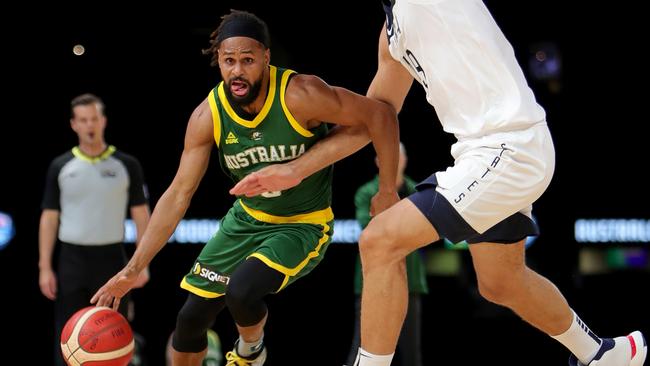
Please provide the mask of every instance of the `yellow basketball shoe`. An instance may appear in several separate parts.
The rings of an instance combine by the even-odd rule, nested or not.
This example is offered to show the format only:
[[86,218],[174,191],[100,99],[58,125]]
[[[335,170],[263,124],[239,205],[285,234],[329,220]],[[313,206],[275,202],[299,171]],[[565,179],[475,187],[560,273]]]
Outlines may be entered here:
[[238,355],[237,350],[239,341],[237,340],[234,347],[232,351],[228,352],[226,355],[226,366],[262,366],[266,360],[267,354],[266,347],[262,344],[262,349],[249,357],[245,357]]

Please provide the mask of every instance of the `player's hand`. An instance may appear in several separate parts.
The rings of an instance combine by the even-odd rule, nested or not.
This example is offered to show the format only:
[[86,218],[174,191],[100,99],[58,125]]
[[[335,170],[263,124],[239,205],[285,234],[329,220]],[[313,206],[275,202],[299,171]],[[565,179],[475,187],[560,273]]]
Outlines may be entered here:
[[41,270],[39,273],[39,283],[40,289],[43,295],[47,298],[51,300],[55,300],[57,293],[57,281],[56,274],[50,269],[48,270]]
[[97,291],[90,301],[94,305],[111,307],[117,311],[120,304],[121,298],[125,296],[130,289],[133,288],[138,278],[139,273],[133,269],[128,267],[126,267],[119,272]]
[[149,281],[150,279],[150,275],[149,268],[145,266],[145,269],[140,272],[133,287],[134,288],[141,288],[146,285]]
[[389,208],[400,200],[398,193],[394,190],[389,192],[385,191],[379,190],[373,197],[371,201],[370,215],[374,217],[385,210]]
[[303,179],[298,177],[291,165],[287,164],[274,164],[263,168],[248,175],[236,184],[229,192],[233,195],[245,195],[249,198],[265,192],[281,191],[297,186]]

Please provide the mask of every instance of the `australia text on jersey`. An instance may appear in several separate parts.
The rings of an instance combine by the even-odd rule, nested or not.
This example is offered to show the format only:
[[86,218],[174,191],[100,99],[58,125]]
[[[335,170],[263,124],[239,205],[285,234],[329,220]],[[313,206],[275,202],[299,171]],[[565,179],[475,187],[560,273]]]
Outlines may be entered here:
[[234,170],[244,168],[254,164],[274,162],[279,162],[294,159],[305,153],[305,147],[304,143],[299,145],[275,145],[251,147],[239,153],[232,155],[224,154],[224,159],[229,169]]

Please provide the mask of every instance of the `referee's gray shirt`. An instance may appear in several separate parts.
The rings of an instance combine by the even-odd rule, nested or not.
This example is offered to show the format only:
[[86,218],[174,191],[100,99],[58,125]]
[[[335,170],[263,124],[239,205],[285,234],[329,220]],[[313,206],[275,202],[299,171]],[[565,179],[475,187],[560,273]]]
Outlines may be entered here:
[[48,171],[42,208],[60,210],[60,223],[58,233],[59,241],[81,245],[101,245],[122,242],[124,238],[124,222],[129,207],[147,203],[141,165],[136,158],[117,150],[114,146],[110,146],[99,157],[89,157],[76,147],[53,160]]

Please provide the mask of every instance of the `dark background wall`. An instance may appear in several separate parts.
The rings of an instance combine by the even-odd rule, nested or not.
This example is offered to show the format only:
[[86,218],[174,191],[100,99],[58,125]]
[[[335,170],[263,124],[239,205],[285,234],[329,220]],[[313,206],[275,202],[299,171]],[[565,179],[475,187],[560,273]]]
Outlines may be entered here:
[[[267,21],[272,33],[272,63],[321,76],[328,83],[364,93],[376,67],[377,37],[384,18],[379,2],[294,2],[214,1],[209,4],[190,2],[133,7],[108,3],[77,6],[45,5],[4,13],[18,22],[10,29],[4,29],[3,113],[0,144],[2,163],[0,210],[14,217],[17,236],[0,254],[1,306],[6,340],[0,348],[30,360],[19,364],[48,365],[51,353],[53,305],[38,292],[37,243],[39,208],[46,169],[52,158],[75,145],[77,139],[68,124],[70,98],[84,92],[94,92],[106,100],[108,120],[106,140],[142,160],[153,206],[172,179],[178,164],[187,117],[220,79],[219,73],[200,52],[222,15],[231,8],[253,11]],[[647,80],[642,53],[640,11],[590,3],[588,7],[567,9],[561,0],[515,2],[485,1],[513,46],[538,100],[545,108],[558,153],[555,179],[534,210],[544,233],[529,250],[529,263],[556,283],[585,321],[601,336],[620,335],[639,327],[649,333],[648,301],[640,299],[648,290],[647,270],[624,270],[591,277],[578,274],[579,245],[573,239],[574,219],[581,217],[648,217],[647,162],[646,108]],[[475,298],[471,268],[467,267],[461,277],[429,277],[431,292],[424,300],[425,360],[430,366],[450,358],[460,365],[484,363],[546,365],[564,364],[567,353],[563,347],[510,314]],[[267,331],[270,365],[342,365],[350,342],[353,320],[352,275],[357,246],[334,244],[317,270],[279,295],[269,298],[271,314]],[[151,264],[152,279],[146,288],[135,292],[136,316],[132,326],[147,339],[146,353],[152,365],[162,365],[163,347],[186,293],[176,286],[200,250],[200,245],[169,244]],[[419,86],[414,87],[401,115],[401,135],[410,156],[409,175],[419,180],[452,163],[448,147],[454,140],[443,133]],[[374,174],[373,151],[370,147],[336,165],[333,208],[339,218],[353,218],[353,191]],[[186,217],[221,217],[233,202],[226,190],[233,184],[222,175],[215,158]],[[552,44],[561,52],[562,73],[553,80],[536,80],[528,63],[540,44]],[[229,350],[236,332],[226,311],[215,327]],[[73,56],[72,47],[79,42],[87,48],[84,57]]]

